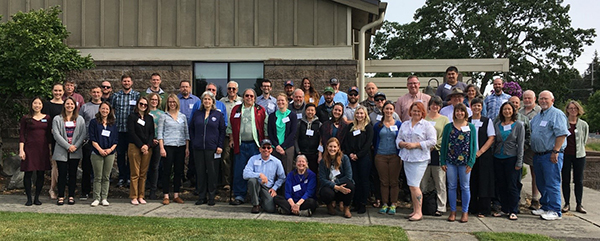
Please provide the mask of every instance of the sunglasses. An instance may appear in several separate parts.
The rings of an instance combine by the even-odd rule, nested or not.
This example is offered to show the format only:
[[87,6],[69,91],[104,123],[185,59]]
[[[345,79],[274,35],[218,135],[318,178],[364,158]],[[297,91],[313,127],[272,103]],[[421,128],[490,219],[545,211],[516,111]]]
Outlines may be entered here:
[[212,91],[216,91],[216,89],[208,89],[206,90]]
[[253,95],[248,94],[244,95],[245,97],[252,98],[255,96]]
[[375,99],[375,101],[386,101],[386,99],[378,98],[379,99]]
[[260,148],[262,149],[269,150],[273,148],[270,146],[264,146]]
[[229,87],[226,89],[231,90],[236,90],[236,88],[234,87]]
[[349,93],[348,96],[358,96],[358,94],[353,93]]
[[111,89],[111,86],[102,86],[103,89]]
[[148,104],[144,103],[139,103],[140,106],[146,106],[147,108]]

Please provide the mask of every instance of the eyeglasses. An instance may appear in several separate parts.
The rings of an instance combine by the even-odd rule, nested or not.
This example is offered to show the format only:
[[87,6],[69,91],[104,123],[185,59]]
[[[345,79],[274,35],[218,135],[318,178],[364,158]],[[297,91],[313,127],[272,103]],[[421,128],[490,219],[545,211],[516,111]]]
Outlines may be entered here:
[[382,98],[378,98],[376,99],[374,100],[379,102],[380,101],[385,101],[387,100]]
[[206,90],[212,91],[216,91],[216,89],[207,88],[209,89]]
[[273,148],[270,146],[264,146],[260,148],[262,149],[269,150]]
[[102,86],[103,89],[110,89],[113,87],[109,86]]
[[271,86],[260,86],[263,88],[271,88]]
[[569,107],[568,110],[580,110],[576,107]]
[[245,97],[252,98],[255,96],[253,95],[248,94],[244,95]]
[[358,96],[358,94],[353,93],[349,93],[348,96]]
[[139,106],[146,106],[147,108],[148,104],[144,103],[139,103]]
[[158,99],[152,98],[154,99],[150,99],[150,101],[158,101]]
[[226,89],[231,90],[236,90],[236,88],[234,87],[229,87]]
[[407,85],[416,85],[419,83],[417,82],[410,82],[412,83],[407,83]]

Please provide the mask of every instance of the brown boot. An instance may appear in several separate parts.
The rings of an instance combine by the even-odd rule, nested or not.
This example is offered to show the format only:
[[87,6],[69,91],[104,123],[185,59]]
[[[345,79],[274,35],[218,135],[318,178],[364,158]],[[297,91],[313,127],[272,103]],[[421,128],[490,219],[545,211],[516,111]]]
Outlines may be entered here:
[[327,204],[327,208],[329,216],[330,215],[335,215],[336,213],[334,206],[334,202],[330,202],[332,203]]
[[459,222],[461,223],[465,223],[468,222],[468,214],[467,212],[463,212],[461,218]]
[[456,218],[456,211],[451,211],[449,216],[447,220],[450,222],[454,222]]
[[339,208],[340,212],[344,212],[344,205],[341,201],[339,204]]
[[344,208],[344,217],[347,218],[351,218],[352,216],[351,212],[350,211],[350,207],[346,206]]

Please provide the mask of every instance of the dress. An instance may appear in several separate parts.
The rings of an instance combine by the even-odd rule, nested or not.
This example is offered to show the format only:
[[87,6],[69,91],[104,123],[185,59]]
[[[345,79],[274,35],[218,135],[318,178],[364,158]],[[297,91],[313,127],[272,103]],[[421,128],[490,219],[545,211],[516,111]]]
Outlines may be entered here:
[[24,144],[24,151],[26,155],[25,161],[21,161],[21,171],[42,171],[51,169],[49,144],[51,129],[51,120],[49,115],[44,115],[46,116],[38,121],[34,119],[30,119],[23,117],[20,122],[20,142]]

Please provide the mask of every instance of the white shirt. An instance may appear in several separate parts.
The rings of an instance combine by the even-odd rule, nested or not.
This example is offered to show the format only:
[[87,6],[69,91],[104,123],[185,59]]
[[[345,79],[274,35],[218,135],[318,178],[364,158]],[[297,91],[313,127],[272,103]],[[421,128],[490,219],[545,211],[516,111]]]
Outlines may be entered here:
[[399,133],[396,139],[396,146],[401,142],[406,142],[413,143],[417,142],[420,143],[421,148],[413,149],[400,148],[400,152],[399,155],[402,160],[408,162],[417,162],[428,161],[431,159],[430,154],[430,149],[436,144],[437,138],[436,131],[434,127],[429,122],[424,119],[422,119],[413,126],[412,125],[411,120],[408,120],[403,123],[400,128]]

